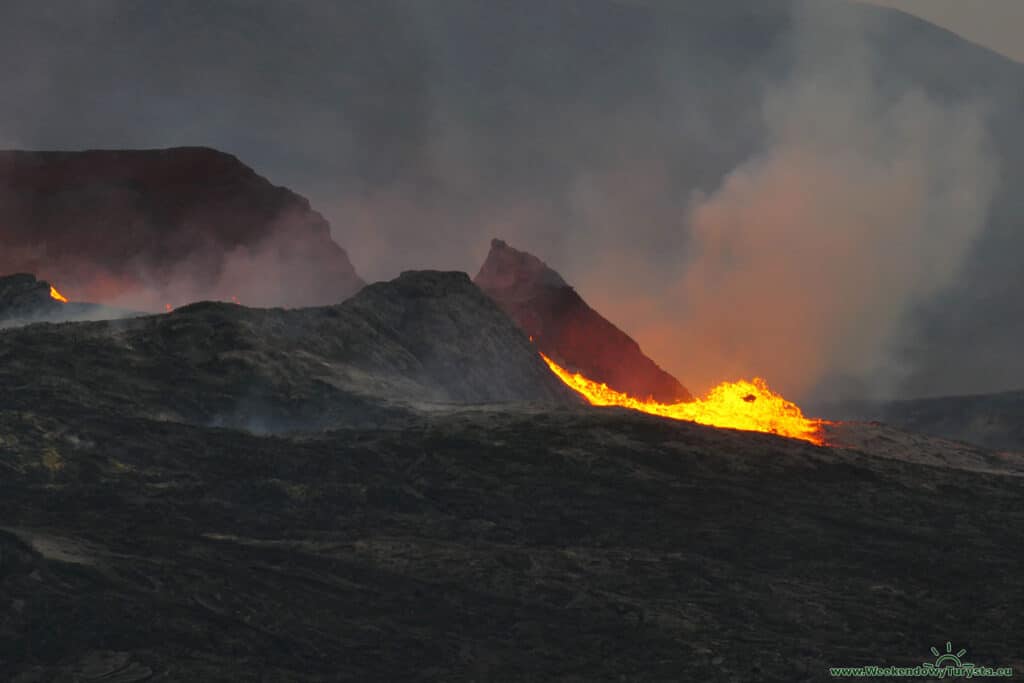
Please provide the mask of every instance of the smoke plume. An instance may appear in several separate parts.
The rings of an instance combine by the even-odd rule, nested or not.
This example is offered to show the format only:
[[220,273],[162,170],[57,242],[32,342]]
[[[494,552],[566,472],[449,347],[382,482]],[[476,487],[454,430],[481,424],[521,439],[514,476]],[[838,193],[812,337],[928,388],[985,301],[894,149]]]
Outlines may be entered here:
[[734,168],[711,194],[694,196],[684,224],[690,241],[682,274],[671,284],[668,307],[647,313],[637,332],[641,344],[698,392],[722,380],[759,375],[789,396],[835,397],[856,378],[856,391],[886,395],[902,378],[893,353],[904,317],[913,307],[951,283],[985,222],[996,177],[981,106],[946,105],[915,89],[886,91],[864,38],[865,28],[851,14],[842,25],[807,3],[798,13],[794,35],[796,66],[788,79],[767,89],[761,110],[769,141],[766,149]]

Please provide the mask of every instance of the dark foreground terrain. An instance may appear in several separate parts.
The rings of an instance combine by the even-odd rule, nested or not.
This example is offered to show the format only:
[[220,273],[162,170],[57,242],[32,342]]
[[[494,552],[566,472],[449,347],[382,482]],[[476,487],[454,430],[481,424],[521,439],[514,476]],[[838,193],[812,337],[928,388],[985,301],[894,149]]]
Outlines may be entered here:
[[760,434],[732,432],[580,405],[547,375],[525,335],[461,274],[409,273],[336,306],[291,312],[202,303],[167,315],[106,323],[45,324],[0,331],[0,681],[579,681],[829,681],[827,666],[915,665],[932,659],[928,648],[950,641],[976,664],[1023,667],[1024,462],[1018,457],[911,435],[878,425],[841,425],[830,429],[835,450]]
[[4,680],[319,681],[680,681],[826,680],[826,666],[927,661],[928,647],[948,640],[969,650],[974,661],[1022,667],[1024,479],[1006,474],[984,474],[824,449],[768,436],[720,431],[620,412],[567,408],[543,412],[510,408],[455,411],[420,417],[394,428],[354,429],[287,438],[119,417],[111,412],[0,411],[0,656]]

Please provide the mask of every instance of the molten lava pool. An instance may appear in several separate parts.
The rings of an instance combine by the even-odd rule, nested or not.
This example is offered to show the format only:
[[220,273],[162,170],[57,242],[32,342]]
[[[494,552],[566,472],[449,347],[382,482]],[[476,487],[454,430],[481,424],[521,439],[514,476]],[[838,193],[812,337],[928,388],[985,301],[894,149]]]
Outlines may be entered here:
[[819,445],[824,445],[823,420],[805,417],[799,407],[771,390],[763,379],[755,378],[751,381],[724,382],[710,390],[706,396],[695,401],[666,404],[649,399],[637,399],[563,368],[542,353],[541,357],[564,383],[582,395],[593,406],[618,406],[668,418],[689,421],[711,426],[769,433],[804,440]]

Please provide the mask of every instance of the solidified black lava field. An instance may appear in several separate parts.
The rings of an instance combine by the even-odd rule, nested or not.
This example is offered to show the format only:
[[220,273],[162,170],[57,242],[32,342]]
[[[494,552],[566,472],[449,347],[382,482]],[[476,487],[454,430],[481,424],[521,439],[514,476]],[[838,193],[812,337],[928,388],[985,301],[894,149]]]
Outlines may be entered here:
[[929,647],[950,640],[978,663],[1023,667],[1024,479],[1016,462],[980,450],[925,461],[877,443],[902,443],[881,428],[845,448],[821,448],[768,435],[714,429],[581,405],[545,373],[528,340],[463,274],[409,273],[334,307],[285,311],[202,303],[167,315],[102,323],[42,324],[0,333],[0,681],[828,681],[828,666],[913,665],[929,660]]

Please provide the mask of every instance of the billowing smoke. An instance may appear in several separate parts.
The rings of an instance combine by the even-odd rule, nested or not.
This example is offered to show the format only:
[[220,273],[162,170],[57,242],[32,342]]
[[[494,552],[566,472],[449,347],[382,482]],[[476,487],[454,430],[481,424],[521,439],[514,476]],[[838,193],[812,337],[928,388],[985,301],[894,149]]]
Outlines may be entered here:
[[[720,381],[759,375],[794,399],[897,394],[910,368],[896,352],[909,333],[909,314],[953,282],[985,223],[996,184],[997,167],[987,131],[987,103],[976,97],[941,98],[926,82],[942,63],[920,67],[925,76],[888,73],[895,57],[879,53],[879,22],[892,18],[841,3],[805,3],[786,12],[788,36],[763,51],[763,63],[720,63],[690,35],[682,48],[645,37],[652,47],[626,53],[647,69],[650,90],[626,96],[631,86],[606,73],[601,82],[620,97],[598,106],[609,93],[566,90],[560,103],[529,110],[519,99],[507,99],[510,123],[482,134],[445,84],[451,67],[437,43],[449,34],[425,29],[425,51],[433,56],[431,125],[420,153],[440,191],[433,193],[396,185],[334,208],[336,230],[368,273],[397,258],[434,267],[474,269],[493,235],[547,259],[599,310],[634,336],[651,356],[698,393]],[[920,43],[916,60],[943,56]],[[759,40],[760,26],[745,39]]]
[[794,32],[796,67],[789,78],[765,91],[762,113],[769,140],[766,149],[734,168],[712,193],[694,196],[684,224],[690,239],[682,274],[667,286],[667,306],[644,312],[635,333],[644,347],[698,392],[722,380],[760,375],[789,396],[835,398],[845,390],[884,396],[896,388],[903,376],[894,352],[908,311],[952,282],[985,222],[996,174],[982,106],[946,105],[915,89],[886,90],[878,75],[885,66],[874,63],[855,14],[847,16],[841,25],[809,3],[798,12]]

